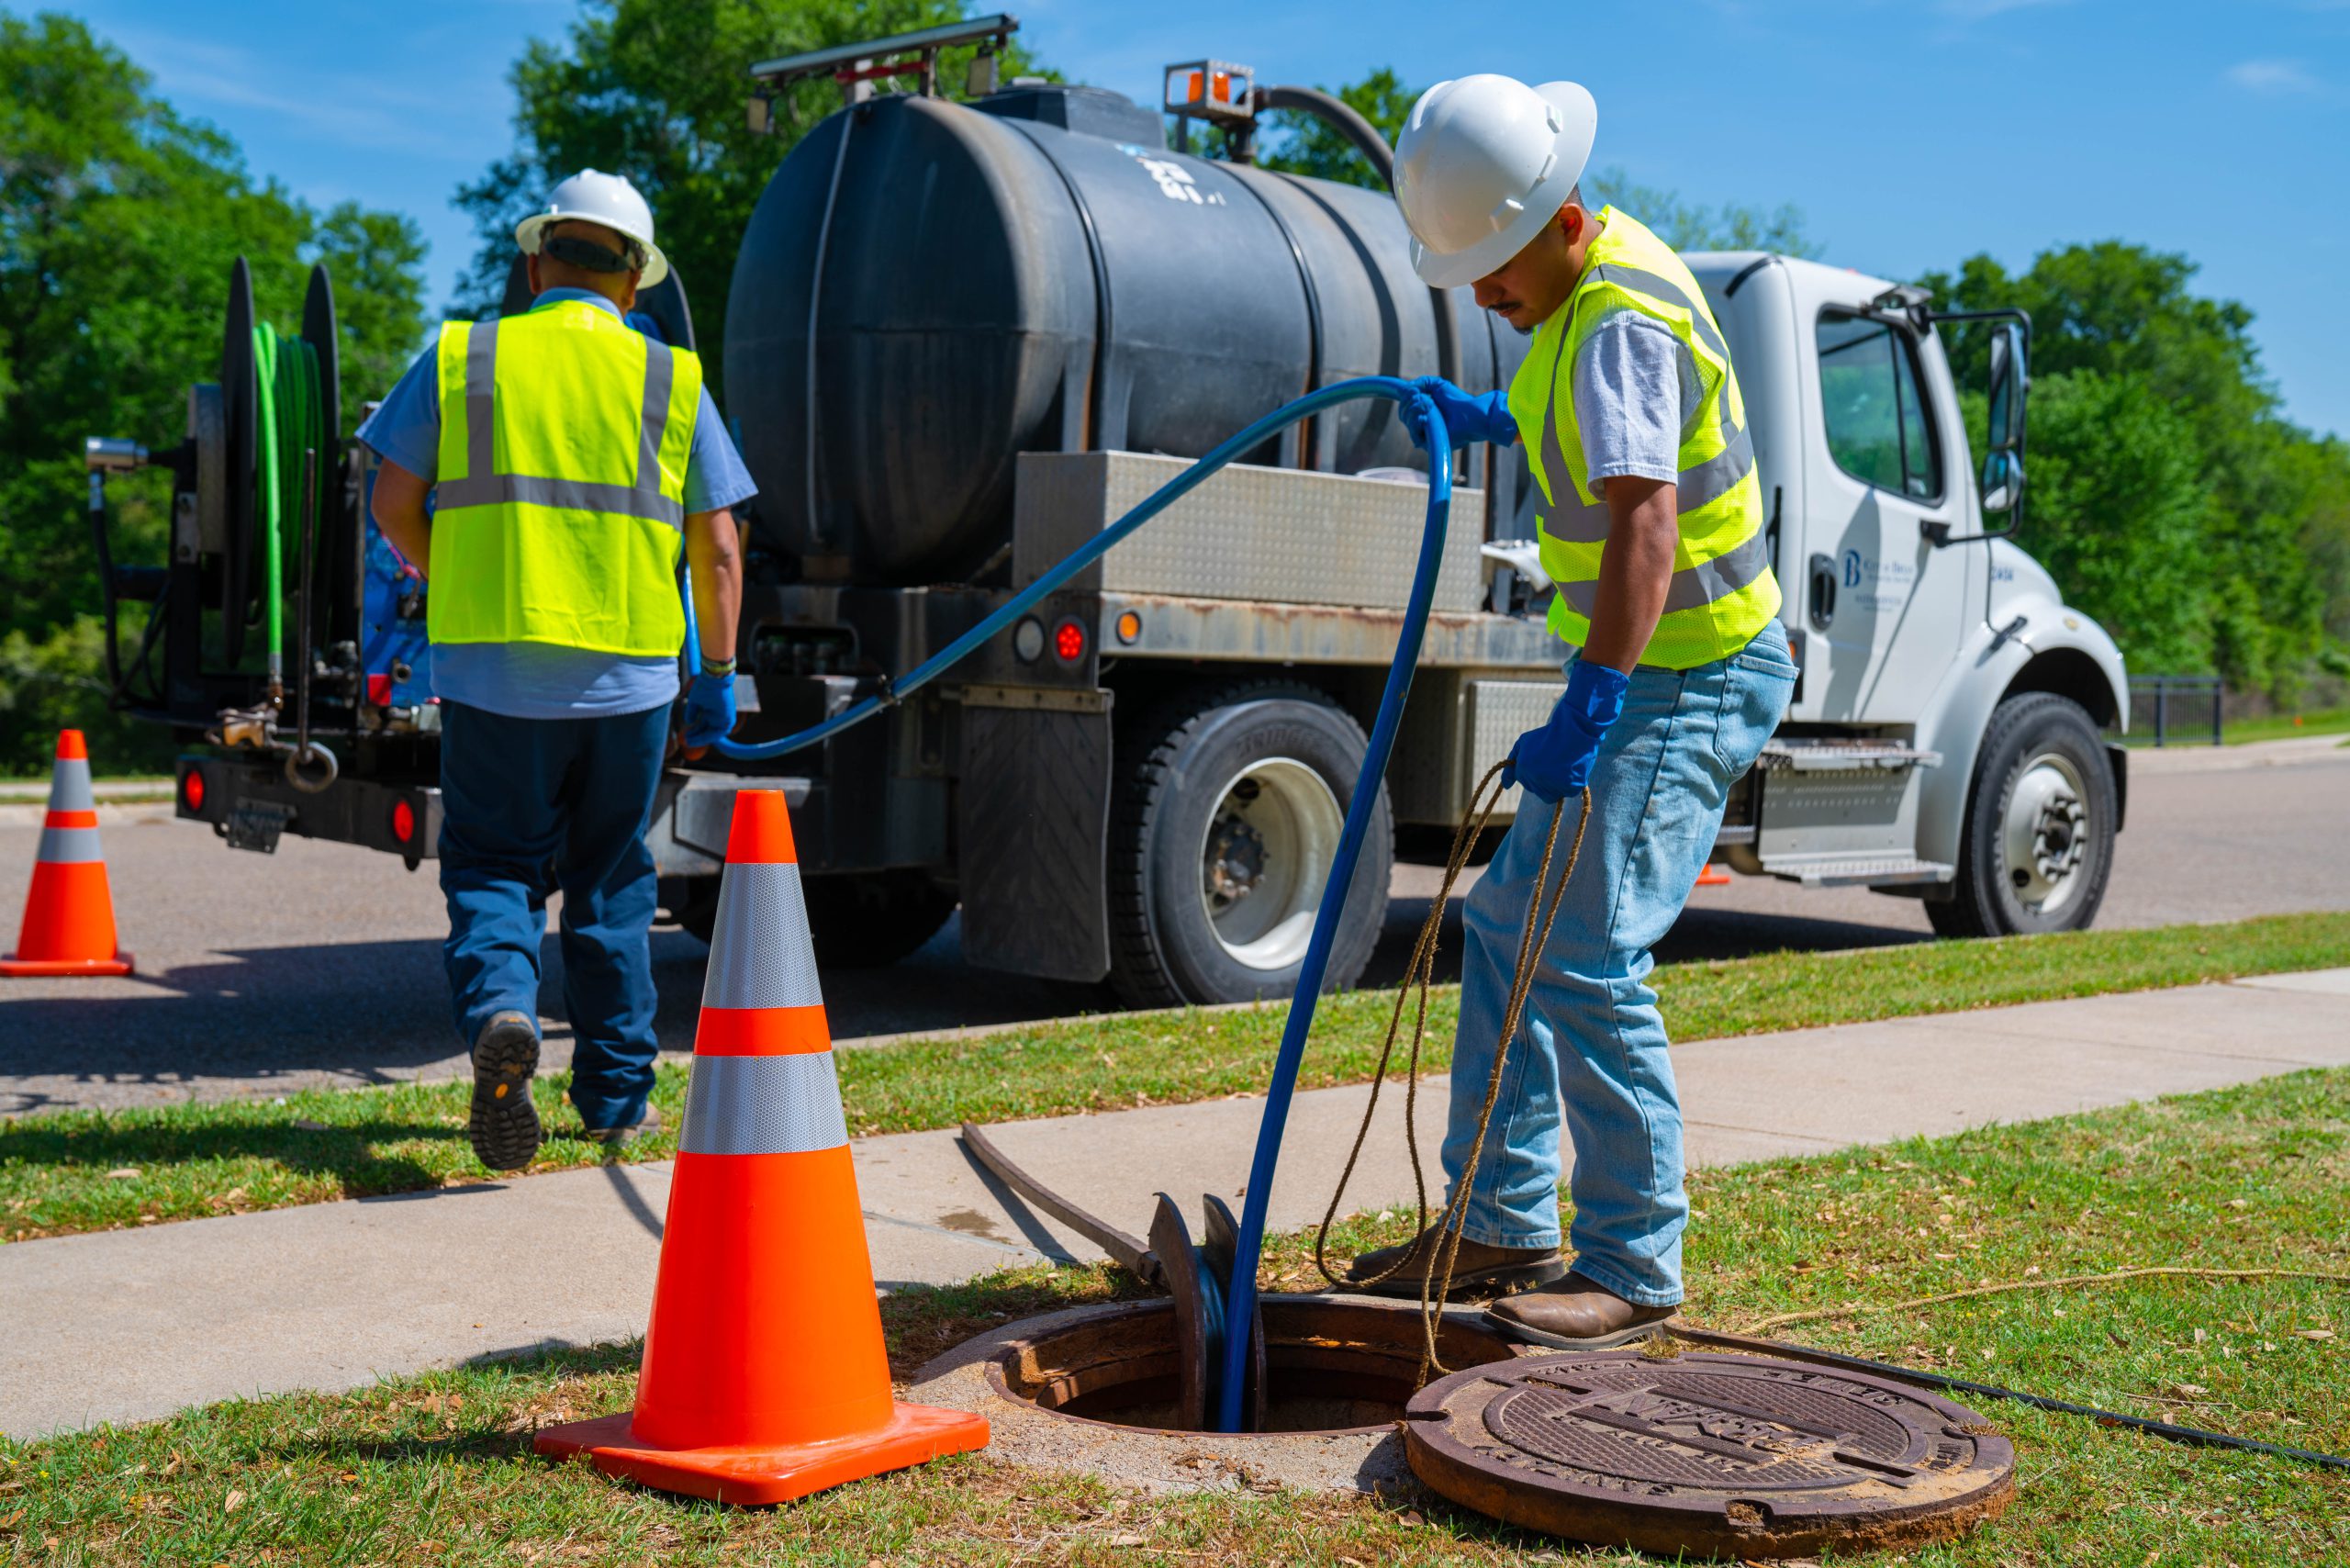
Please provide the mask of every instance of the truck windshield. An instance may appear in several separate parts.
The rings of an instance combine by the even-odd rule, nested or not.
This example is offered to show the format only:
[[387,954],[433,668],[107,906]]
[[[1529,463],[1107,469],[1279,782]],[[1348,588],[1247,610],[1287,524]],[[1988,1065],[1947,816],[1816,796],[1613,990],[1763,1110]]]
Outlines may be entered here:
[[1830,454],[1840,469],[1866,483],[1920,501],[1939,498],[1942,487],[1940,458],[1931,425],[1921,405],[1914,349],[1904,334],[1877,320],[1830,313],[1819,319],[1816,339],[1820,365],[1824,429]]

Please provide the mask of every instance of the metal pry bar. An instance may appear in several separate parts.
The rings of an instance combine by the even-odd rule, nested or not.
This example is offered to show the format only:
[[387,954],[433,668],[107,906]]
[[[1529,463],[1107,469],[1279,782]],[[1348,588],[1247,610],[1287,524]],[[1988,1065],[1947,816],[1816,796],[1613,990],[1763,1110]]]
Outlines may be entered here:
[[1081,1208],[1037,1181],[1010,1159],[978,1125],[966,1121],[960,1126],[960,1139],[979,1161],[1028,1203],[1082,1235],[1152,1289],[1167,1289],[1166,1272],[1146,1243]]

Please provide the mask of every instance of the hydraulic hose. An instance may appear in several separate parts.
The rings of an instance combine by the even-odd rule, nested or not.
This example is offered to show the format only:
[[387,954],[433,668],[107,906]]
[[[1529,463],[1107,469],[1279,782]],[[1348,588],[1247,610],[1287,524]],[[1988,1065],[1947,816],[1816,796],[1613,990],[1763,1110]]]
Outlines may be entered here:
[[[750,745],[722,738],[719,752],[740,760],[767,760],[822,742],[895,704],[976,650],[1222,467],[1300,420],[1347,401],[1373,397],[1417,406],[1428,431],[1429,485],[1422,543],[1399,641],[1300,973],[1268,1092],[1248,1183],[1224,1321],[1242,1325],[1253,1320],[1267,1204],[1296,1080],[1336,932],[1374,808],[1418,658],[1442,556],[1451,494],[1451,444],[1440,414],[1407,380],[1371,375],[1336,383],[1292,401],[1229,438],[928,660],[830,720],[772,741]],[[1217,1430],[1239,1430],[1248,1335],[1226,1335],[1214,1419]]]

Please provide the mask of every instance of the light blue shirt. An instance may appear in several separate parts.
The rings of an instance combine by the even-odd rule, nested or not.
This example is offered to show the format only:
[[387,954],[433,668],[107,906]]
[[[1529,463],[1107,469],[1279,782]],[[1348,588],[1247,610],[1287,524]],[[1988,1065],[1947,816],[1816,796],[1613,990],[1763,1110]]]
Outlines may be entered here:
[[[642,712],[675,700],[678,690],[677,660],[669,657],[637,657],[539,643],[434,644],[432,665],[434,695],[505,716],[539,719],[593,717]],[[441,413],[435,347],[420,356],[356,434],[380,457],[430,482],[437,476]],[[755,489],[704,385],[684,481],[684,507],[688,514],[736,506],[755,494]],[[581,300],[620,315],[613,302],[588,290],[554,287],[538,296],[533,309],[564,300]],[[627,319],[642,330],[651,327],[650,318],[638,314]]]

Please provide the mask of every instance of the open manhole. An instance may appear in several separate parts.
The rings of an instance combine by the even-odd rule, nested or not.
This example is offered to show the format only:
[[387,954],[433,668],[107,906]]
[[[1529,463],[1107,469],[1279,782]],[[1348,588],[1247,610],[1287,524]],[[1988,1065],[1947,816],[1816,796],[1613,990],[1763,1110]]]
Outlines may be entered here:
[[[1402,1418],[1424,1349],[1422,1320],[1416,1305],[1355,1298],[1266,1296],[1262,1300],[1266,1334],[1265,1433],[1342,1431],[1389,1427]],[[1004,1394],[1057,1414],[1124,1427],[1180,1430],[1177,1349],[1169,1304],[1147,1302],[1125,1305],[1090,1321],[1022,1341],[991,1364],[990,1379]],[[1456,1315],[1447,1316],[1438,1335],[1439,1358],[1449,1367],[1475,1366],[1509,1359],[1512,1348],[1483,1326]]]
[[[1263,1429],[1239,1435],[1183,1429],[1175,1312],[1166,1299],[1113,1304],[1024,1319],[975,1339],[923,1368],[908,1398],[986,1414],[994,1431],[990,1451],[1011,1462],[1094,1473],[1114,1482],[1164,1490],[1280,1484],[1306,1489],[1368,1489],[1409,1477],[1398,1428],[1420,1361],[1424,1335],[1416,1303],[1343,1295],[1264,1296],[1265,1393]],[[1453,1308],[1440,1318],[1438,1350],[1445,1365],[1459,1370],[1508,1361],[1515,1352],[1471,1310]]]

